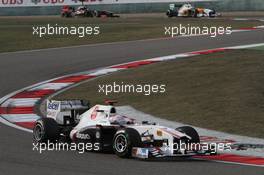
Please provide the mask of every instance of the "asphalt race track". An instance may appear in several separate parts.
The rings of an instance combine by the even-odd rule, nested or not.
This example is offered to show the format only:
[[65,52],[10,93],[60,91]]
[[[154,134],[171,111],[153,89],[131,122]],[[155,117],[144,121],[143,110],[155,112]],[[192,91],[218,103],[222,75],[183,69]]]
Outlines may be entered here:
[[[96,68],[135,60],[180,53],[190,51],[247,44],[264,43],[264,30],[256,30],[256,31],[233,33],[232,35],[213,38],[207,36],[175,38],[175,39],[139,41],[78,47],[25,52],[9,53],[0,54],[0,73],[1,77],[0,82],[1,86],[0,91],[0,97],[17,90],[35,83],[67,74],[83,71]],[[45,152],[41,154],[32,151],[32,134],[12,128],[0,123],[0,175],[9,175],[21,174],[30,175],[37,174],[76,175],[80,174],[91,175],[99,175],[103,174],[114,175],[132,175],[136,174],[147,175],[153,175],[178,174],[182,175],[205,174],[228,175],[246,175],[263,174],[263,168],[213,162],[203,161],[169,161],[165,162],[161,161],[153,162],[142,161],[130,159],[120,159],[114,155],[108,154],[89,153],[81,154],[70,151],[63,151],[57,152],[53,151]]]

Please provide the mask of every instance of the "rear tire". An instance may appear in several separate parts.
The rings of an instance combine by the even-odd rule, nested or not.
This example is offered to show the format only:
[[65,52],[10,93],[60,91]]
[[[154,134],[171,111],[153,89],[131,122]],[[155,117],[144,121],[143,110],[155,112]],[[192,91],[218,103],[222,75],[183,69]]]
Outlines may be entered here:
[[170,12],[171,11],[167,11],[166,13],[167,17],[171,18],[172,16]]
[[33,130],[33,141],[37,143],[41,143],[51,141],[49,142],[54,142],[58,140],[59,138],[59,134],[60,134],[58,125],[56,121],[54,119],[50,118],[42,118],[38,120],[37,120]]
[[200,138],[198,133],[193,127],[187,126],[181,126],[183,127],[176,128],[176,130],[186,134],[187,135],[191,137],[190,142],[191,143],[200,143]]
[[128,128],[124,129],[118,130],[114,137],[113,142],[113,149],[116,155],[122,158],[127,158],[131,157],[133,147],[141,147],[142,145],[141,138],[139,134],[135,129],[131,128]]

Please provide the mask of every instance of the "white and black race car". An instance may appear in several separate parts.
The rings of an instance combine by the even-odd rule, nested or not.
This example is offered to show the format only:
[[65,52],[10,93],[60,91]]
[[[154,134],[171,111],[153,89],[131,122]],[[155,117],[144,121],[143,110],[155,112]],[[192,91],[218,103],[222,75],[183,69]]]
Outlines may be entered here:
[[221,16],[221,14],[216,12],[214,9],[202,8],[196,8],[191,5],[192,4],[187,3],[186,4],[178,5],[174,4],[170,4],[169,9],[168,11],[167,9],[166,15],[169,17],[208,17],[212,18],[214,17]]
[[[33,141],[39,143],[50,141],[51,142],[66,142],[99,144],[97,151],[103,152],[108,151],[114,152],[118,156],[123,158],[134,157],[144,159],[160,157],[183,157],[197,155],[205,155],[212,154],[210,150],[203,151],[199,148],[200,142],[199,136],[196,130],[189,126],[184,126],[174,129],[152,123],[146,122],[137,123],[134,119],[117,114],[116,108],[113,106],[114,102],[112,101],[108,101],[108,105],[96,105],[89,109],[86,102],[79,100],[72,101],[47,101],[47,117],[39,119],[36,123],[33,132]],[[183,144],[187,144],[183,147],[181,145]]]

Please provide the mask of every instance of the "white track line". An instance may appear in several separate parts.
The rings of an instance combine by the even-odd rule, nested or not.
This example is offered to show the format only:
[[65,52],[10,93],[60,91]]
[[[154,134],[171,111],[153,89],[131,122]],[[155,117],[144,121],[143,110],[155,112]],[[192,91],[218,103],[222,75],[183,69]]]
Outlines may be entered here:
[[39,98],[9,98],[9,99],[5,101],[5,102],[1,104],[1,107],[24,107],[35,106],[36,102],[37,102],[41,99]]

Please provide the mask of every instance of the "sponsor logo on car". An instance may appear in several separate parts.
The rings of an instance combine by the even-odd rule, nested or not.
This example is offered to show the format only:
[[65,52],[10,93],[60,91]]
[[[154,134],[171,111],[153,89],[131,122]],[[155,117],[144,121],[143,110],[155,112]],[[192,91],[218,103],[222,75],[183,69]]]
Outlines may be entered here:
[[53,102],[48,104],[48,109],[54,110],[58,110],[59,106],[59,102]]
[[95,120],[97,115],[97,111],[99,108],[99,106],[96,106],[93,111],[91,115],[91,119],[94,120]]
[[145,159],[148,158],[149,152],[148,148],[140,148],[136,147],[132,149],[132,157],[141,158]]
[[76,138],[83,139],[90,139],[91,138],[89,134],[85,134],[79,133],[77,131],[76,136]]

